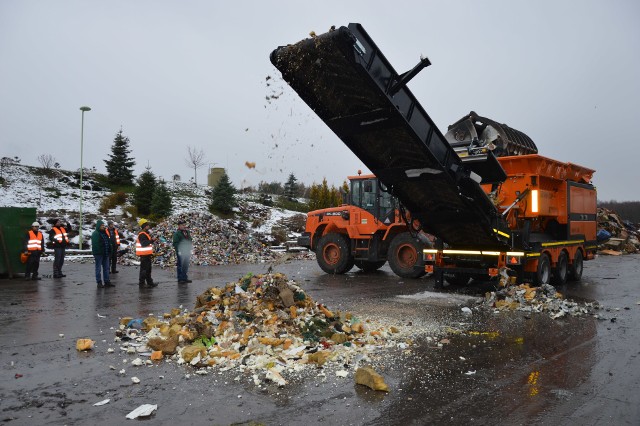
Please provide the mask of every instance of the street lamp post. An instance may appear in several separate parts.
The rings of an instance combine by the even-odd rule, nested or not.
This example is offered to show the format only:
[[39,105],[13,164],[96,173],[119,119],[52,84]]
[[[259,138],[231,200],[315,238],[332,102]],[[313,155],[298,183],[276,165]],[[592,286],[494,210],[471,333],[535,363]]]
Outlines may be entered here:
[[82,232],[83,228],[82,201],[83,203],[83,145],[84,123],[84,113],[87,111],[91,111],[91,108],[87,106],[83,106],[79,108],[82,112],[81,131],[81,145],[80,168],[80,215],[79,238],[79,249],[82,250],[83,238]]

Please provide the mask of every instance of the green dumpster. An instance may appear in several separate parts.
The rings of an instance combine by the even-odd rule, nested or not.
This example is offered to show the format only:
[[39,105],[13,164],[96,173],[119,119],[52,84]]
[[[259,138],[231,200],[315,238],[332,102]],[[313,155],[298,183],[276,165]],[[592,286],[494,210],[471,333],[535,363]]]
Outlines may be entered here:
[[20,262],[20,254],[23,249],[23,243],[24,235],[36,219],[36,208],[0,207],[0,276],[7,276],[12,279],[19,274],[23,274],[25,270],[25,265]]

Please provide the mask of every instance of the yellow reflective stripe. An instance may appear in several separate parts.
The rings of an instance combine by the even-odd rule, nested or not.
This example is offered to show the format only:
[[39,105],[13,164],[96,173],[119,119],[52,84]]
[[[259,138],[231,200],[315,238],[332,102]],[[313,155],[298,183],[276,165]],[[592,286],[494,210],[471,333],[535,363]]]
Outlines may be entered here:
[[460,250],[447,249],[443,250],[443,253],[448,254],[461,254],[478,255],[482,255],[481,251],[467,250]]
[[542,254],[538,253],[527,253],[526,256],[529,257],[538,257]]
[[507,238],[510,238],[510,235],[501,231],[498,230],[494,228],[493,231],[498,234]]
[[499,256],[501,253],[502,252],[494,251],[482,251],[482,255],[497,256]]
[[423,249],[423,253],[431,254],[435,254],[439,251],[436,249]]
[[507,256],[523,256],[526,254],[523,252],[506,252]]
[[570,241],[561,241],[557,242],[543,243],[542,246],[545,247],[549,247],[553,246],[564,245],[579,244],[584,242],[584,240],[574,240]]

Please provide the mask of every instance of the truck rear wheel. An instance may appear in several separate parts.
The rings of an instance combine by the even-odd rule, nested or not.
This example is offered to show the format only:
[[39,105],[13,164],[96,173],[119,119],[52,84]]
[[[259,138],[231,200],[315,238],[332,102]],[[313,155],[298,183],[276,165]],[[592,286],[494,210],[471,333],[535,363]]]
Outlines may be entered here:
[[343,274],[351,270],[354,264],[353,258],[350,252],[349,242],[345,237],[340,234],[334,233],[329,233],[320,238],[316,251],[316,256],[318,264],[324,272],[332,274]]
[[426,272],[424,268],[423,255],[424,245],[408,233],[401,233],[394,238],[391,243],[388,252],[388,261],[391,268],[395,274],[403,278],[418,278],[424,276]]
[[566,283],[568,274],[568,256],[566,252],[562,251],[559,256],[553,275],[552,282],[555,285],[563,285]]
[[583,256],[581,250],[577,250],[573,262],[569,268],[569,280],[574,281],[580,281],[582,276],[583,268]]
[[549,284],[551,276],[551,265],[549,257],[546,253],[542,253],[538,260],[538,264],[535,276],[535,285]]
[[381,268],[381,267],[387,262],[383,260],[379,261],[373,261],[355,260],[355,266],[362,270],[364,272],[372,272],[377,270]]

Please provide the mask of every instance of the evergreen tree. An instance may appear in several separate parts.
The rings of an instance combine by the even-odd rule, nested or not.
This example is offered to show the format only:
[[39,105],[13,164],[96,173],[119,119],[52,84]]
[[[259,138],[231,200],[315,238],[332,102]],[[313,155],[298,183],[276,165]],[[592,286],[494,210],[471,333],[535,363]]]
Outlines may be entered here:
[[329,187],[325,177],[322,184],[312,184],[309,191],[309,208],[313,210],[321,209],[331,207],[336,207],[342,205],[342,196],[339,189],[334,186]]
[[140,216],[148,216],[151,212],[151,207],[154,193],[156,189],[157,185],[156,177],[148,166],[145,171],[139,176],[134,193],[134,203]]
[[129,138],[123,135],[122,127],[116,135],[111,149],[112,153],[109,156],[109,160],[104,160],[107,169],[108,181],[114,185],[133,185],[134,176],[133,173],[133,166],[136,164],[133,158],[128,156],[131,152],[129,145]]
[[316,210],[321,208],[320,203],[320,185],[313,183],[310,189],[309,198],[309,206],[311,210]]
[[163,218],[168,217],[171,213],[173,209],[172,202],[172,198],[166,185],[164,180],[160,180],[156,186],[155,192],[153,194],[151,204],[151,211],[152,215],[156,218]]
[[284,195],[290,200],[292,200],[296,198],[297,194],[297,179],[293,173],[290,173],[289,177],[287,181],[284,186]]
[[228,176],[225,171],[218,183],[213,190],[211,197],[211,202],[208,209],[213,212],[219,212],[224,214],[228,214],[232,212],[233,207],[237,206],[237,202],[235,198],[236,190],[232,184]]
[[331,205],[331,194],[326,178],[323,178],[323,180],[320,189],[320,198],[319,202],[322,208],[330,207]]

